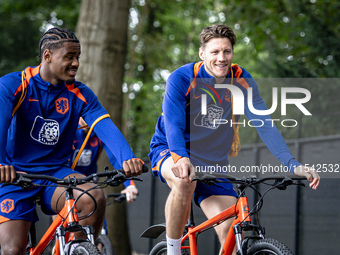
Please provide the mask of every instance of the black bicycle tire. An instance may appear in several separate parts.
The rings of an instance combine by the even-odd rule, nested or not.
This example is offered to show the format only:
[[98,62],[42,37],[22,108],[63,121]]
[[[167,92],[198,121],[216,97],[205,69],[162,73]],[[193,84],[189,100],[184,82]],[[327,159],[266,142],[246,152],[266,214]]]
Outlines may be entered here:
[[[149,254],[150,255],[166,255],[167,253],[167,243],[166,241],[162,241],[158,243],[152,248],[152,249]],[[181,252],[181,254],[185,255],[189,255],[190,254],[189,249],[182,249]]]
[[163,255],[167,254],[167,243],[166,241],[162,241],[158,243],[152,248],[152,249],[149,254],[150,255],[160,255],[165,254]]
[[106,235],[99,235],[95,243],[97,246],[100,242],[103,246],[102,255],[114,255],[114,250],[111,242],[108,236]]
[[101,255],[101,254],[95,245],[89,242],[82,242],[84,243],[79,243],[74,249],[72,252],[72,255]]
[[247,254],[248,255],[259,255],[263,254],[267,255],[293,255],[292,251],[284,244],[274,239],[269,238],[267,239],[261,239],[252,244],[248,249]]

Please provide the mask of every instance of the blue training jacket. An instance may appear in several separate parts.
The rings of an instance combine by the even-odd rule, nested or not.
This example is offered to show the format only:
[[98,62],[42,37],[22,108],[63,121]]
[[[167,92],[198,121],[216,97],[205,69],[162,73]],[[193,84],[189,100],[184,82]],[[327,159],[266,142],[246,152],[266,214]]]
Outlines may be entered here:
[[[231,95],[228,89],[215,88],[216,83],[215,78],[209,75],[204,68],[204,62],[200,62],[200,67],[197,74],[195,87],[192,84],[194,73],[194,63],[187,64],[174,71],[168,78],[162,108],[163,114],[159,117],[156,127],[155,133],[151,141],[149,156],[151,160],[153,169],[157,171],[157,164],[169,150],[175,162],[182,157],[189,157],[194,166],[203,166],[216,165],[225,166],[229,164],[228,157],[232,142],[234,133],[233,128],[230,124],[232,120],[232,114]],[[249,120],[262,120],[264,125],[256,128],[261,138],[273,155],[281,161],[284,166],[288,167],[292,172],[295,166],[301,165],[291,154],[283,138],[271,120],[269,115],[260,116],[255,114],[250,111],[247,103],[248,92],[248,88],[252,88],[253,93],[252,98],[254,108],[258,110],[266,110],[267,108],[259,92],[258,86],[249,73],[243,68],[238,65],[234,64],[223,83],[228,84],[233,80],[233,86],[237,86],[242,92],[244,97],[244,113]],[[201,111],[202,109],[202,95],[206,94],[207,108],[207,112],[204,116]],[[240,116],[236,116],[236,121],[238,121]]]
[[[117,162],[116,158],[110,152],[106,145],[102,143],[95,133],[92,132],[86,145],[85,146],[83,151],[74,169],[75,170],[82,173],[86,175],[86,176],[97,172],[97,161],[103,147],[107,153],[110,162],[115,169],[119,169],[121,166]],[[71,167],[86,137],[86,135],[83,129],[79,129],[76,133],[76,136],[73,143],[73,151],[71,157],[67,166]],[[136,185],[132,180],[128,180],[124,182],[124,186],[127,187],[130,185]]]
[[[76,81],[72,84],[61,83],[53,85],[41,79],[39,74],[40,66],[36,67],[28,67],[24,70],[25,76],[24,86],[26,95],[22,103],[12,118],[12,112],[23,92],[21,72],[11,73],[0,78],[0,164],[5,165],[11,164],[16,168],[26,168],[34,172],[39,172],[66,164],[72,152],[72,146],[78,125],[79,117],[83,117],[90,127],[99,117],[107,114],[106,110],[102,107],[94,93],[83,83]],[[94,131],[115,157],[120,165],[124,161],[135,157],[123,135],[108,117],[96,123]]]

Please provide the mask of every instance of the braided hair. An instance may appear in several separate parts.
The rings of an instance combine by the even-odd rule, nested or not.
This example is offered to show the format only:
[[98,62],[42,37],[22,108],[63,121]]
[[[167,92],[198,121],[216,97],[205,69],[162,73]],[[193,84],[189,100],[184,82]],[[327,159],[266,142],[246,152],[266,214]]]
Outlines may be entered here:
[[75,35],[72,31],[65,28],[53,27],[45,32],[42,36],[39,43],[39,52],[38,59],[41,61],[43,53],[46,49],[52,50],[61,48],[62,47],[64,42],[72,42],[79,43],[79,41]]

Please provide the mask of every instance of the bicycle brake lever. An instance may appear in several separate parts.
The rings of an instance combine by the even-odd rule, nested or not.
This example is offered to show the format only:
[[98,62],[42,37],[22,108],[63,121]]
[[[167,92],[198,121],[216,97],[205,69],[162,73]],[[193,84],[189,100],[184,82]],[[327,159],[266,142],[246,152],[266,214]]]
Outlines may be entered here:
[[201,179],[195,176],[191,181],[191,182],[196,181],[202,180]]
[[143,179],[136,177],[127,177],[126,180],[134,180],[143,182]]
[[216,177],[210,174],[209,174],[203,173],[205,174],[201,174],[195,175],[191,182],[196,181],[203,181],[209,178],[210,179],[216,179]]
[[122,196],[120,197],[118,197],[114,199],[114,201],[119,203],[123,202],[126,198]]
[[[293,180],[291,178],[287,177],[285,177],[280,183],[278,182],[280,181],[276,181],[275,183],[275,185],[277,189],[281,190],[285,190],[287,187],[288,186],[293,184]],[[280,184],[276,184],[276,183],[278,183]]]
[[12,185],[16,186],[20,186],[22,189],[26,190],[32,187],[33,185],[34,187],[34,184],[32,180],[24,177],[23,175],[19,175],[19,177],[15,182],[11,183],[5,183],[0,186],[2,187]]
[[196,181],[200,181],[209,186],[211,186],[215,184],[217,182],[218,182],[217,178],[211,175],[207,174],[200,177],[196,176],[193,178],[191,182]]
[[125,181],[117,180],[112,180],[112,179],[105,182],[108,184],[108,185],[113,187],[118,186],[124,182]]
[[121,172],[117,172],[117,174],[109,178],[108,176],[105,182],[106,183],[111,186],[117,186],[124,182],[127,178],[125,174]]

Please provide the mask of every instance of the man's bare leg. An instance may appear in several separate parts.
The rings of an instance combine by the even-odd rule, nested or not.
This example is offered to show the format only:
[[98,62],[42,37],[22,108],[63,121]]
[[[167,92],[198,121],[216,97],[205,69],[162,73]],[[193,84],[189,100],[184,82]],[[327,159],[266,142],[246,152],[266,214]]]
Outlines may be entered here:
[[23,220],[12,220],[0,224],[0,233],[1,255],[22,255],[26,254],[27,236],[30,228],[31,222]]
[[[235,197],[231,196],[219,196],[213,195],[203,200],[200,205],[204,213],[208,219],[209,219],[213,217],[222,212],[222,211],[235,204],[237,200]],[[226,239],[228,232],[233,220],[233,218],[232,218],[215,227],[215,230],[217,234],[222,248]],[[236,248],[235,246],[233,253],[234,254],[236,254]]]
[[177,240],[181,238],[187,221],[189,217],[191,208],[191,202],[192,196],[196,186],[196,183],[191,183],[190,179],[182,179],[175,176],[172,170],[174,163],[173,159],[170,156],[163,164],[161,169],[162,175],[167,182],[171,190],[168,196],[165,207],[166,229],[166,234],[168,238]]

